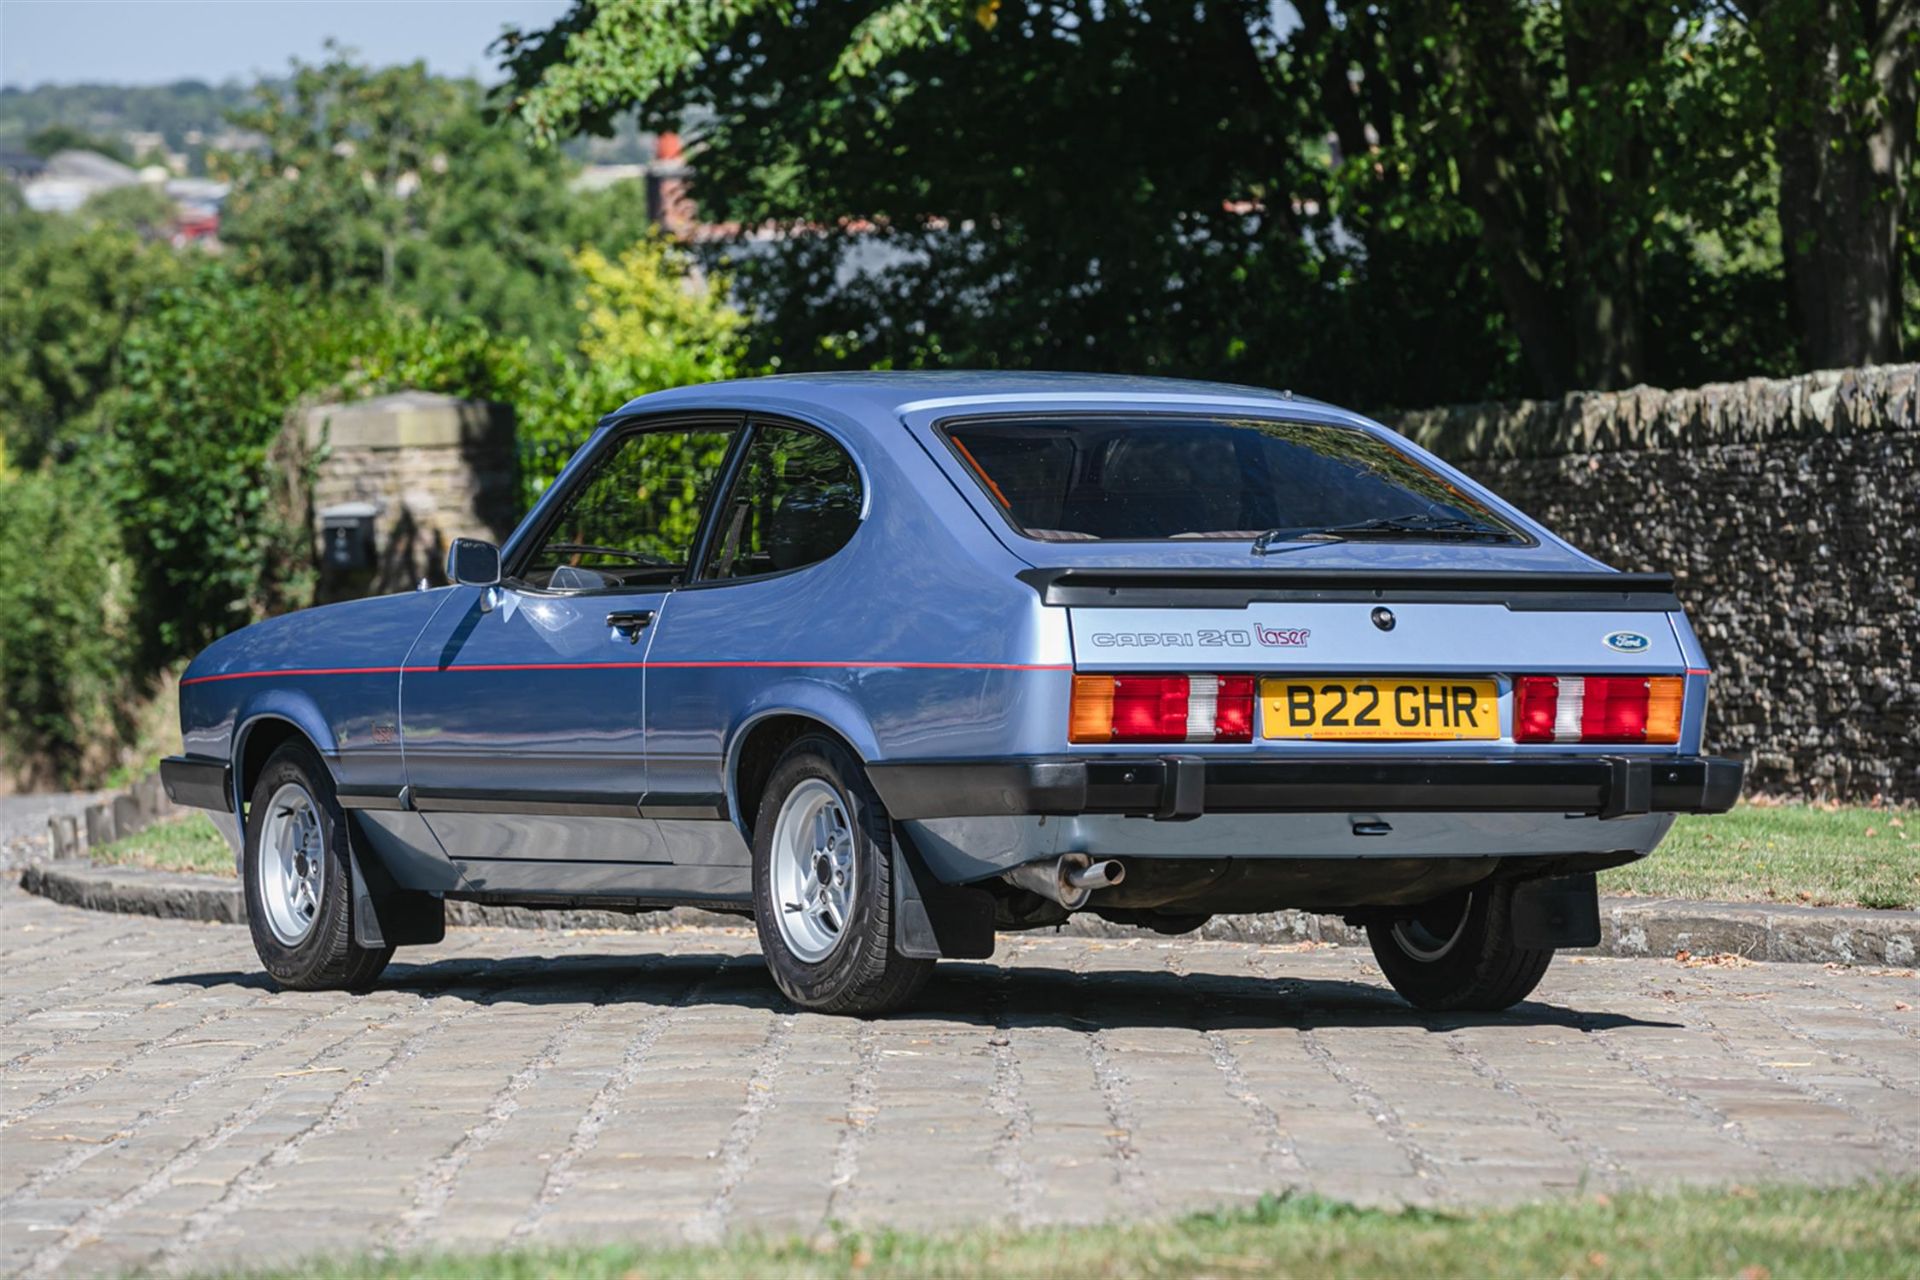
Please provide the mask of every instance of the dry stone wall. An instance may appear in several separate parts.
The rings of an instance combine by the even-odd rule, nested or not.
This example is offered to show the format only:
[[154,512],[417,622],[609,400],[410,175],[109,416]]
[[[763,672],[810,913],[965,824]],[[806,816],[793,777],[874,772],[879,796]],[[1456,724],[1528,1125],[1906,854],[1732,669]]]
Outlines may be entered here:
[[336,599],[406,590],[422,578],[440,583],[447,544],[460,535],[503,542],[516,521],[515,420],[509,406],[418,391],[407,391],[358,402],[322,405],[306,410],[301,425],[306,449],[318,459],[311,496],[318,526],[320,514],[348,503],[373,507],[372,565],[340,579],[323,573],[322,598]]
[[1920,591],[1920,365],[1896,365],[1665,391],[1647,388],[1570,396],[1560,401],[1454,407],[1387,417],[1390,423],[1487,484],[1578,546],[1621,570],[1671,570],[1715,669],[1707,729],[1709,750],[1750,759],[1750,789],[1855,799],[1920,800]]

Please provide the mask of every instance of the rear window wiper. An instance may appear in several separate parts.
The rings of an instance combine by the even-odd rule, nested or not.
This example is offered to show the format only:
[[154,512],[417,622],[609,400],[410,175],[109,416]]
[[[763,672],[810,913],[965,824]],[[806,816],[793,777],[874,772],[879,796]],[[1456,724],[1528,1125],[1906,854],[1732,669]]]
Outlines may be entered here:
[[[1492,538],[1504,541],[1517,540],[1517,535],[1507,530],[1472,520],[1419,513],[1317,528],[1290,527],[1270,530],[1255,539],[1251,551],[1257,555],[1278,554],[1307,547],[1357,538]],[[1276,543],[1289,543],[1285,548],[1276,547]]]
[[[1342,533],[1327,529],[1279,528],[1260,534],[1253,542],[1251,553],[1257,555],[1279,554],[1346,540]],[[1291,544],[1284,547],[1276,547],[1277,542]]]
[[1325,527],[1318,532],[1346,538],[1377,536],[1453,537],[1464,538],[1492,537],[1502,540],[1515,540],[1517,535],[1508,530],[1474,520],[1421,513],[1403,515]]

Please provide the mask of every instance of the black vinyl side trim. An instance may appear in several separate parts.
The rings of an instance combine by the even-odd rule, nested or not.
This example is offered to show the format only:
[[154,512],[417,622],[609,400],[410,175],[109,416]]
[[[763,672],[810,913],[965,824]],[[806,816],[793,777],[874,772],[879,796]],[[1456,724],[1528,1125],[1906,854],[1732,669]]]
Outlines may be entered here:
[[231,768],[227,762],[216,758],[188,755],[164,758],[159,766],[162,784],[170,800],[177,805],[227,812],[233,812]]
[[502,791],[494,789],[429,789],[392,787],[342,790],[337,794],[343,807],[351,809],[399,810],[410,807],[424,813],[508,813],[535,816],[563,816],[725,821],[730,817],[725,795],[721,793],[684,793],[656,792],[637,797],[616,793],[540,791]]
[[669,860],[651,860],[612,858],[590,858],[540,859],[521,857],[502,857],[463,854],[458,860],[461,864],[510,864],[523,865],[531,863],[559,866],[613,866],[643,868],[668,867],[675,865]]
[[424,813],[507,813],[546,816],[640,818],[638,798],[607,793],[544,791],[533,792],[503,791],[495,789],[441,789],[427,790],[415,787],[412,794],[413,808]]
[[1016,576],[1040,593],[1045,604],[1053,606],[1244,608],[1255,602],[1424,602],[1500,604],[1513,611],[1590,611],[1670,612],[1680,610],[1671,573],[1390,570],[1262,567],[1242,570],[1057,568],[1021,570]]
[[663,792],[649,792],[641,798],[639,809],[641,816],[655,819],[725,821],[731,817],[725,793],[713,792],[685,793]]
[[409,808],[407,789],[401,786],[381,787],[336,787],[336,798],[344,810],[400,811]]
[[944,817],[1114,814],[1181,820],[1211,813],[1539,812],[1613,817],[1652,813],[1715,813],[1733,807],[1745,770],[1741,761],[1698,757],[1670,758],[1597,755],[1497,759],[1345,757],[1277,760],[1220,759],[1195,756],[923,761],[870,764],[867,771],[892,816],[907,820]]

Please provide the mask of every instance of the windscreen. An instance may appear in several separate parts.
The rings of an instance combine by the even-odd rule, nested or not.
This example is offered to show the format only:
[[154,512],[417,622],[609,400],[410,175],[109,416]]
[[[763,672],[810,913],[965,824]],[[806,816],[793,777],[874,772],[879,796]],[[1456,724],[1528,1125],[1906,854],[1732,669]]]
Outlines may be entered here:
[[1238,418],[1143,415],[1029,420],[998,419],[947,423],[943,431],[958,456],[1021,534],[1049,541],[1127,541],[1282,538],[1331,532],[1340,537],[1458,537],[1503,541],[1523,540],[1506,521],[1424,465],[1377,436],[1349,427]]

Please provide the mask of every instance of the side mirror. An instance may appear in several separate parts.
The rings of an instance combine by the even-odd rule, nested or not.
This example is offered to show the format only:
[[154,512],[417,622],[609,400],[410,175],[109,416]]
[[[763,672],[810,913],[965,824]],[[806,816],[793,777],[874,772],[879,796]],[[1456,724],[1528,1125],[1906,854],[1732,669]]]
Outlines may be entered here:
[[496,586],[501,580],[500,550],[493,544],[482,540],[466,538],[454,538],[449,545],[446,562],[446,574],[449,580],[457,584],[485,587]]

